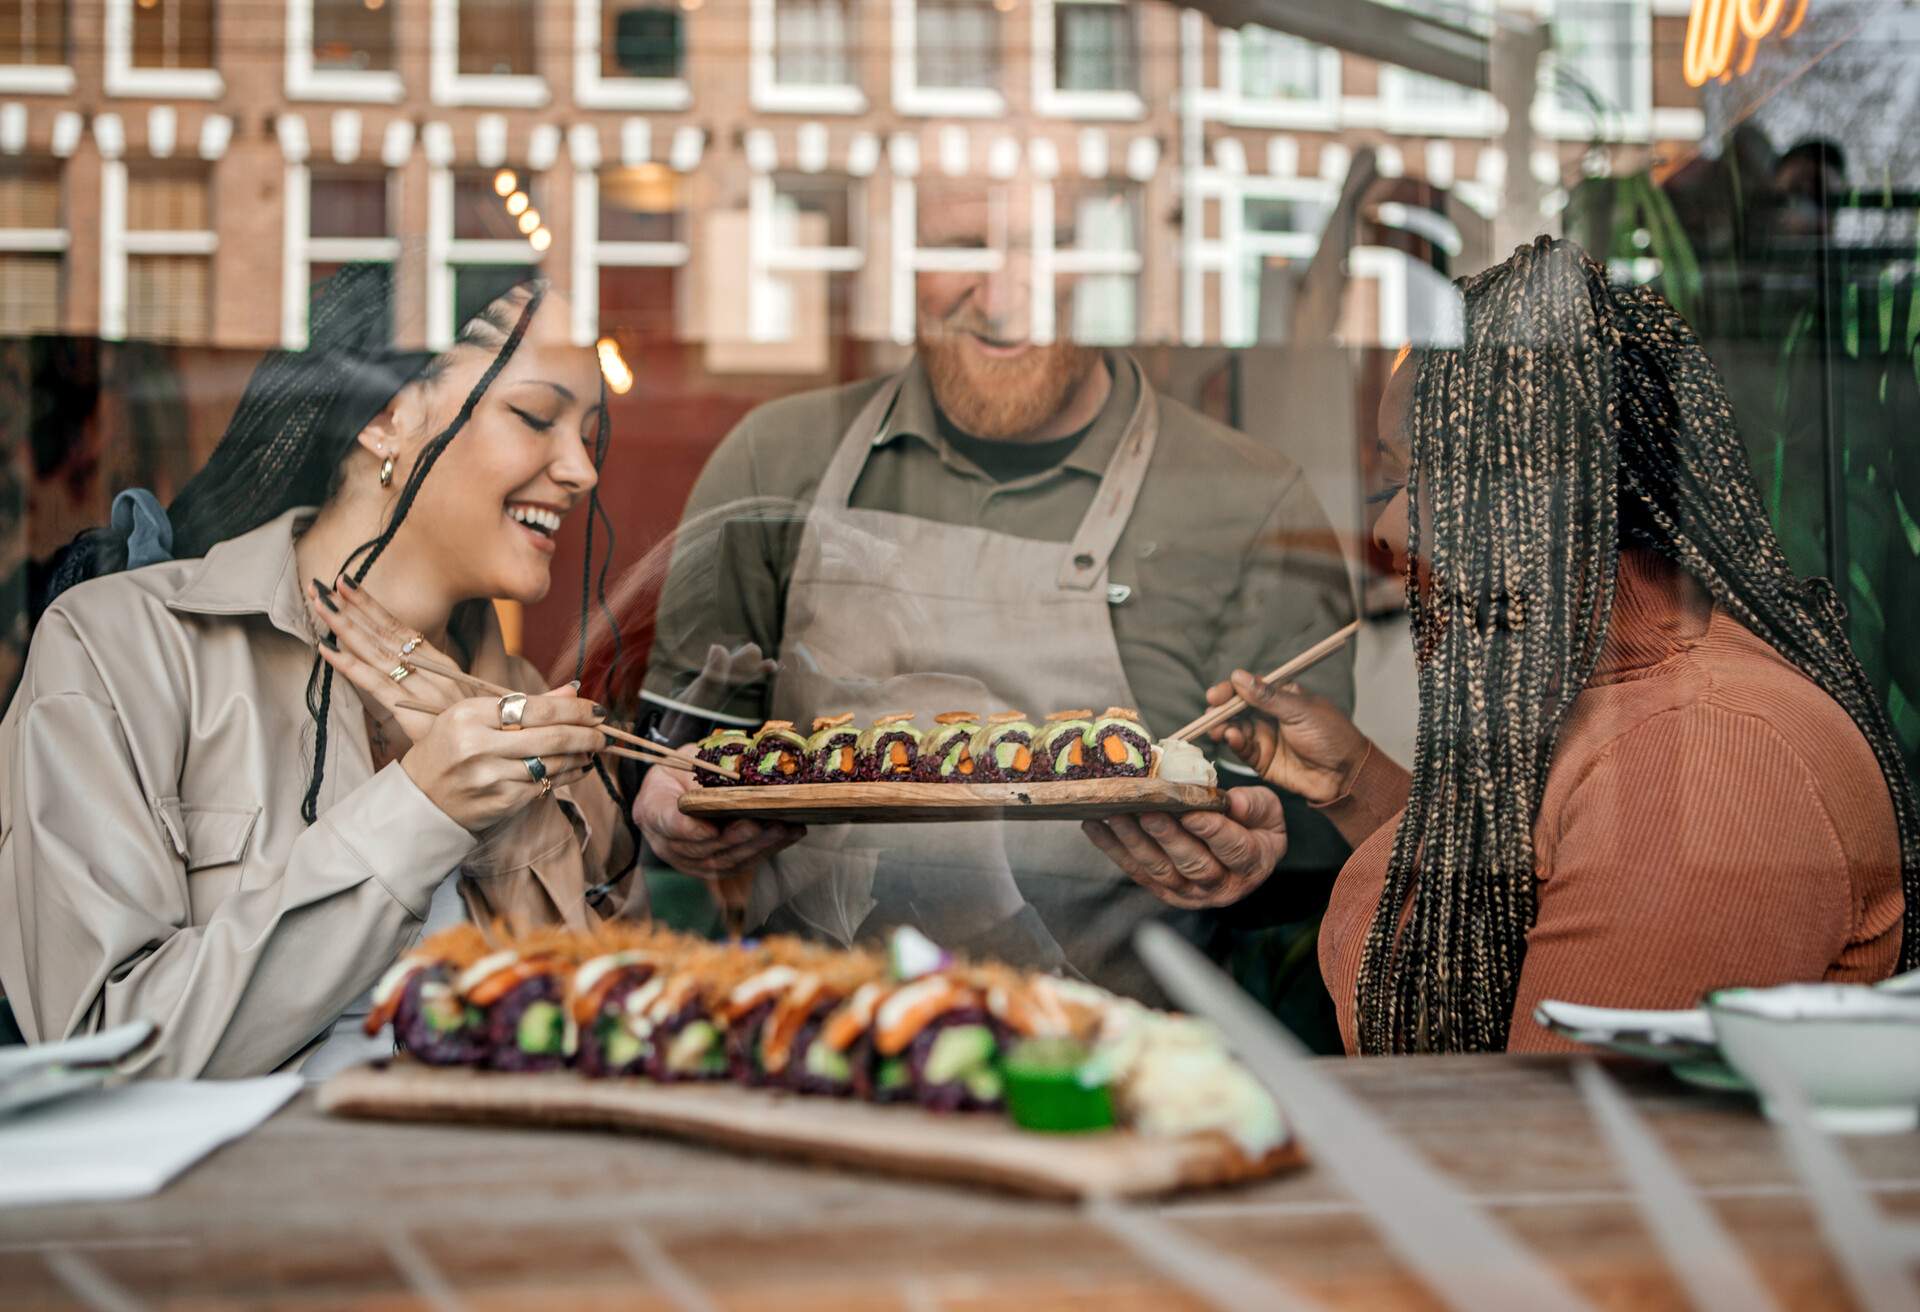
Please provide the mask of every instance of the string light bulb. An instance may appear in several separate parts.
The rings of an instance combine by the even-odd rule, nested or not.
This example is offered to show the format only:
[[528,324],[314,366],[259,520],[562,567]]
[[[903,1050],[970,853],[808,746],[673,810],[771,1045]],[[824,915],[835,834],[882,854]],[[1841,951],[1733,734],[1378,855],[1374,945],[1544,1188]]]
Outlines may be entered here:
[[537,209],[528,209],[519,216],[518,226],[521,233],[530,235],[541,226],[541,217]]
[[499,196],[506,197],[517,194],[518,180],[513,170],[503,168],[497,172],[493,181],[494,189]]
[[595,344],[601,370],[610,390],[617,394],[623,395],[630,391],[634,381],[634,375],[622,356],[617,342],[612,337],[603,337]]
[[549,230],[543,226],[535,229],[528,237],[530,244],[536,252],[544,252],[549,248],[552,242],[552,236]]
[[505,205],[509,215],[518,216],[526,211],[530,204],[530,199],[526,193],[516,190],[506,197]]

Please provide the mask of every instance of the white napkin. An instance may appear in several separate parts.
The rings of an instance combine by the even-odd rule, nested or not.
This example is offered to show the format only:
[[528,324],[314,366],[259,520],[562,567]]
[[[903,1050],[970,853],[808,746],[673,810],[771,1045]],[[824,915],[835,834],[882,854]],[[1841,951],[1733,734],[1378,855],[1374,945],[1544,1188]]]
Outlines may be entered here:
[[135,1198],[158,1192],[175,1176],[223,1144],[243,1136],[265,1121],[303,1087],[299,1074],[287,1074],[247,1080],[138,1082],[34,1109],[0,1122],[0,1207]]

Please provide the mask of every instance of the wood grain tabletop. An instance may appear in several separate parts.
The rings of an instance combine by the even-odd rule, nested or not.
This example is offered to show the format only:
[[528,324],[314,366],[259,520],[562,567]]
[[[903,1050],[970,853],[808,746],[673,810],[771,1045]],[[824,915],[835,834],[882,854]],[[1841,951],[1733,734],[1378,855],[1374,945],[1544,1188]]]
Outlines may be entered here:
[[[309,1092],[251,1136],[218,1152],[156,1197],[139,1202],[0,1211],[0,1307],[383,1309],[887,1309],[952,1312],[1001,1307],[1124,1310],[1215,1307],[1167,1251],[1183,1252],[1229,1277],[1238,1272],[1331,1308],[1437,1307],[1426,1288],[1385,1249],[1364,1212],[1320,1170],[1114,1213],[745,1157],[660,1139],[593,1133],[349,1121],[319,1115]],[[1563,1058],[1465,1057],[1333,1061],[1331,1069],[1347,1088],[1601,1308],[1665,1309],[1687,1306],[1638,1215]],[[1786,1309],[1851,1307],[1797,1179],[1773,1132],[1746,1100],[1688,1090],[1661,1070],[1609,1066],[1656,1135]],[[1920,1134],[1842,1141],[1874,1204],[1891,1217],[1920,1219]]]

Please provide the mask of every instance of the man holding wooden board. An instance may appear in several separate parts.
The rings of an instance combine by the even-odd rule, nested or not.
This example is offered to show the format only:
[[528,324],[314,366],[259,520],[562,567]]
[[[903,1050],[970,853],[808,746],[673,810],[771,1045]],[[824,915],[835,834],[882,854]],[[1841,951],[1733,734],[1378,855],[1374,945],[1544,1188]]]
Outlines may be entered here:
[[[1154,734],[1166,734],[1206,710],[1204,690],[1236,667],[1268,669],[1341,627],[1353,614],[1346,562],[1320,504],[1290,459],[1157,393],[1129,354],[1044,338],[1037,325],[1086,330],[1101,304],[1099,280],[1058,276],[1046,306],[1032,296],[1027,240],[985,194],[938,195],[925,188],[919,242],[943,271],[918,275],[916,354],[901,374],[777,400],[748,415],[713,454],[689,501],[664,594],[645,691],[657,736],[681,743],[718,724],[754,729],[770,717],[806,724],[816,715],[916,712],[923,730],[939,712],[1135,707]],[[754,874],[747,920],[848,941],[905,921],[954,947],[1034,965],[1063,965],[1126,993],[1158,996],[1131,953],[1131,932],[1146,917],[1170,918],[1218,952],[1246,950],[1231,934],[1316,916],[1342,852],[1328,825],[1275,794],[1250,793],[1234,803],[1250,833],[1249,886],[1284,858],[1315,870],[1316,879],[1275,880],[1260,905],[1220,914],[1175,911],[1124,878],[1073,823],[844,826],[810,833],[740,820],[722,829],[678,812],[685,774],[653,770],[635,810],[653,853],[680,871],[712,880]],[[1350,708],[1351,656],[1343,652],[1307,675],[1306,686]],[[1061,196],[1062,227],[1103,222],[1117,196]]]

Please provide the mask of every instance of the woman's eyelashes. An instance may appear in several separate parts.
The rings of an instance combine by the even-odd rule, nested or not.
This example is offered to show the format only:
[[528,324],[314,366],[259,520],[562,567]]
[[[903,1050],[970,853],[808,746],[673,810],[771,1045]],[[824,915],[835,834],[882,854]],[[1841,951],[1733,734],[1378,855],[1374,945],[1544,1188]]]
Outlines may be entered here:
[[555,425],[556,420],[546,419],[531,413],[509,403],[508,407],[519,419],[536,432],[545,433],[551,430]]
[[1370,494],[1366,498],[1366,503],[1370,505],[1382,505],[1390,501],[1405,489],[1405,482],[1389,484]]

